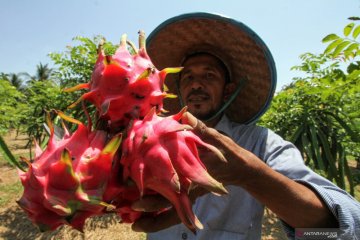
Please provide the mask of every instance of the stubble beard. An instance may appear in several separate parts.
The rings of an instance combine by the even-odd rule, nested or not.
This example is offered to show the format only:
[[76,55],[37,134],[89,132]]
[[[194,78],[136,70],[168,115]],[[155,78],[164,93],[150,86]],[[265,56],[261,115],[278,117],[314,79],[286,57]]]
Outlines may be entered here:
[[216,113],[217,113],[218,109],[210,109],[209,111],[205,112],[203,112],[195,110],[194,111],[190,110],[188,111],[192,114],[197,118],[202,121],[206,121],[213,117]]

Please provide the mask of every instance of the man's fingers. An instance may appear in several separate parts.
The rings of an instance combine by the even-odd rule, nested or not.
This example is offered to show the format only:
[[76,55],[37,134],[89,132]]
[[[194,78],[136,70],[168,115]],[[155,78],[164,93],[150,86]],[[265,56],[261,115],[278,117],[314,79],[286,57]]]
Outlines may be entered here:
[[180,220],[176,213],[174,209],[170,209],[170,210],[163,212],[156,216],[155,217],[147,216],[142,217],[134,223],[132,225],[132,230],[138,232],[144,232],[148,233],[155,232],[168,228],[181,222],[180,221]]
[[131,206],[132,209],[137,211],[150,212],[155,212],[161,210],[165,208],[168,208],[172,206],[170,202],[165,198],[160,195],[152,196],[145,196],[139,200],[133,203]]
[[205,137],[207,133],[207,126],[201,121],[188,112],[185,112],[182,118],[182,122],[191,126],[192,128],[193,126],[193,132],[195,132],[195,134],[201,137]]
[[186,112],[185,112],[182,117],[182,119],[181,119],[183,124],[187,124],[194,128],[197,126],[198,119],[191,114],[192,113]]

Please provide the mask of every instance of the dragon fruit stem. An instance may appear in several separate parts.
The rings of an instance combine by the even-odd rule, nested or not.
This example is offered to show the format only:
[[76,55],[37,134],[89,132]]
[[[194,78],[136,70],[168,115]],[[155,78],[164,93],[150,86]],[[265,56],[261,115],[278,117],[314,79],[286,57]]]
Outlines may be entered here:
[[67,107],[69,109],[74,108],[79,102],[83,100],[83,96],[81,96],[81,97],[77,99],[77,100]]
[[98,205],[104,206],[108,212],[111,211],[115,210],[117,208],[114,205],[106,203],[106,202],[101,201],[93,199],[90,199],[90,203]]
[[137,77],[136,81],[147,78],[148,77],[149,77],[152,72],[152,68],[148,68],[146,69]]
[[186,111],[187,113],[187,106],[186,106],[182,108],[181,111],[176,114],[172,116],[173,119],[177,121],[180,121],[185,113]]
[[138,49],[136,47],[134,43],[128,40],[125,42],[130,46],[134,53],[135,54],[139,53],[138,52]]
[[180,73],[178,72],[182,71],[183,67],[175,67],[177,68],[173,67],[175,68],[168,67],[170,68],[165,68],[159,72],[167,74],[172,73]]
[[145,52],[146,48],[145,33],[143,30],[140,30],[139,33],[139,49],[143,49]]
[[127,38],[127,34],[123,34],[121,37],[120,44],[121,47],[126,47]]
[[177,95],[169,93],[165,93],[162,95],[166,98],[173,98],[171,99],[176,98],[177,98]]
[[84,101],[82,101],[82,107],[85,114],[87,118],[88,124],[88,131],[90,132],[92,128],[92,121],[88,111],[87,110],[86,106]]
[[105,62],[107,65],[111,64],[112,60],[112,56],[108,55],[106,55],[105,58]]
[[114,155],[115,153],[118,149],[122,141],[122,133],[118,133],[120,134],[115,135],[103,149],[101,154],[109,154]]
[[99,45],[98,43],[97,53],[100,54],[101,53],[103,49],[103,45],[104,45],[106,40],[104,39],[106,38],[102,38],[100,41]]
[[[31,167],[31,163],[30,160],[25,157],[21,156],[20,155],[20,159],[25,162],[28,166],[29,167]],[[22,169],[19,169],[24,172],[26,172]]]
[[78,125],[81,125],[82,123],[80,121],[70,117],[66,115],[61,111],[57,110],[54,110],[55,113],[60,117],[65,120],[69,122],[74,123]]
[[79,84],[73,87],[63,89],[64,92],[71,92],[76,91],[82,89],[89,89],[90,87],[89,83],[82,83],[84,84]]

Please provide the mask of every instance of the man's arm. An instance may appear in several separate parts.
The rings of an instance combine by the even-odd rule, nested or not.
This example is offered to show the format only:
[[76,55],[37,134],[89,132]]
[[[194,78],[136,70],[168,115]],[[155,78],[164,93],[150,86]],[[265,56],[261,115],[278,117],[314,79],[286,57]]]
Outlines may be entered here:
[[[219,148],[223,153],[228,161],[227,163],[221,162],[208,152],[202,152],[201,159],[205,164],[210,174],[219,181],[226,185],[236,185],[245,189],[256,198],[279,216],[284,221],[289,225],[295,228],[316,227],[334,227],[338,226],[337,220],[322,200],[312,188],[297,182],[275,171],[252,153],[239,146],[231,139],[212,128],[208,128],[201,122],[188,113],[185,122],[194,127],[194,132],[198,135],[205,141]],[[155,232],[169,227],[180,222],[174,211],[172,212],[165,212],[159,215],[155,218],[142,218],[132,225],[134,230],[148,232]],[[166,200],[150,199],[145,198],[133,206],[135,210],[150,211],[155,211],[166,206]]]
[[242,187],[275,213],[284,221],[291,226],[295,228],[318,227],[336,227],[338,224],[337,220],[319,196],[309,187],[293,180],[273,170],[255,155],[236,144],[233,140],[226,136],[211,128],[207,128],[205,124],[195,118],[191,115],[188,115],[188,123],[194,127],[194,131],[198,135],[205,141],[219,148],[223,153],[228,162],[224,163],[219,162],[216,158],[209,156],[202,155],[201,158],[205,164],[210,174],[216,179],[226,185],[236,185]]

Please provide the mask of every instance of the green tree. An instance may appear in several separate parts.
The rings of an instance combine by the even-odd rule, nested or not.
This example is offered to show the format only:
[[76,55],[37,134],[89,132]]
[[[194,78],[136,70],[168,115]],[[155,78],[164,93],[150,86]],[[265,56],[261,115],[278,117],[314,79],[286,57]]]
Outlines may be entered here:
[[40,63],[36,66],[36,71],[35,75],[30,77],[32,81],[44,81],[52,79],[53,81],[53,74],[54,70],[53,69],[48,67],[48,64],[42,65],[44,64]]
[[[73,87],[81,83],[89,82],[91,79],[92,72],[98,56],[98,46],[101,44],[106,54],[113,54],[117,46],[109,42],[105,42],[105,38],[99,35],[91,39],[86,37],[76,37],[72,40],[77,43],[73,46],[68,46],[66,51],[59,53],[51,53],[50,57],[54,62],[58,69],[53,73],[59,81],[62,89]],[[68,114],[81,121],[86,122],[86,116],[83,112],[81,104],[78,104],[72,111],[68,111]],[[62,99],[68,106],[82,95],[83,91],[77,91],[75,92],[63,94]],[[89,111],[91,116],[94,116],[95,109],[93,105],[88,104]]]
[[63,94],[59,86],[55,82],[48,80],[50,81],[30,81],[27,88],[25,92],[26,97],[28,106],[27,110],[24,113],[26,117],[24,120],[24,124],[26,127],[26,131],[30,139],[34,138],[41,143],[46,135],[44,129],[45,115],[46,111],[54,109],[64,110],[66,107],[62,99]]
[[358,103],[360,99],[359,82],[360,76],[359,47],[358,36],[360,32],[360,27],[351,22],[344,29],[344,36],[340,37],[334,34],[330,34],[323,39],[323,43],[329,43],[323,54],[317,54],[306,53],[301,56],[302,64],[292,68],[306,73],[304,77],[295,78],[293,83],[286,87],[275,97],[270,110],[264,116],[261,120],[262,124],[272,129],[294,143],[300,150],[307,164],[315,168],[322,174],[342,188],[346,188],[346,178],[349,183],[350,192],[354,194],[354,184],[348,164],[348,155],[359,157],[359,143],[360,139],[359,132],[359,117],[360,113]]
[[54,62],[57,67],[57,69],[54,73],[59,80],[60,78],[60,84],[62,88],[70,87],[74,86],[80,83],[88,82],[91,78],[92,71],[97,58],[97,46],[100,42],[102,38],[100,35],[91,39],[84,37],[75,37],[73,40],[79,44],[72,46],[67,46],[67,50],[61,53],[51,53],[49,56]]
[[8,130],[13,128],[17,129],[20,128],[21,124],[24,118],[23,112],[26,108],[26,103],[24,94],[17,90],[15,86],[14,86],[6,79],[0,78],[0,133],[5,134]]
[[24,84],[25,82],[25,78],[29,75],[26,73],[11,73],[7,74],[5,73],[1,73],[0,75],[0,79],[6,80],[10,82],[12,86],[13,86],[20,91],[24,90],[25,86]]

